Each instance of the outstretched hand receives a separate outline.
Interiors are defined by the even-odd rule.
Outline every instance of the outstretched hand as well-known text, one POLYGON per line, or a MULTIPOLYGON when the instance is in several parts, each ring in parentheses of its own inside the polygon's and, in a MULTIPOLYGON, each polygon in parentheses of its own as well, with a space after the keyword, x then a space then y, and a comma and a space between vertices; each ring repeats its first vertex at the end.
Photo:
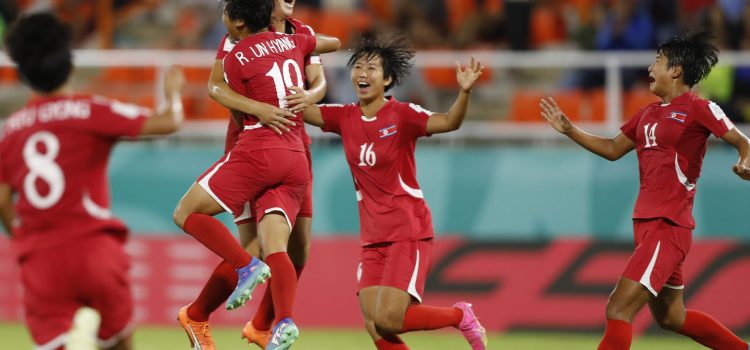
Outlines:
POLYGON ((556 131, 564 134, 570 131, 572 127, 572 124, 569 119, 560 108, 554 99, 551 97, 540 99, 541 115, 556 131))
POLYGON ((478 61, 473 57, 471 57, 469 64, 465 69, 461 67, 460 62, 456 61, 456 69, 457 81, 462 91, 466 92, 470 92, 476 82, 483 72, 484 66, 478 61))

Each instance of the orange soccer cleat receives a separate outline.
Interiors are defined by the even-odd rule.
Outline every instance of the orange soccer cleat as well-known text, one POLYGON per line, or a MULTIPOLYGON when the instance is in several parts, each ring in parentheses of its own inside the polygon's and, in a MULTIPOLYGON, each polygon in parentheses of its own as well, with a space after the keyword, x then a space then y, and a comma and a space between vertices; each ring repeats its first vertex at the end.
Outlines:
POLYGON ((258 345, 261 349, 265 349, 270 339, 272 334, 270 330, 263 331, 255 329, 251 322, 247 322, 242 331, 242 338, 247 340, 249 344, 254 344, 258 345))
POLYGON ((191 320, 188 316, 187 311, 190 305, 180 308, 177 319, 188 336, 193 350, 215 350, 216 348, 210 331, 210 327, 207 321, 205 322, 199 322, 191 320))

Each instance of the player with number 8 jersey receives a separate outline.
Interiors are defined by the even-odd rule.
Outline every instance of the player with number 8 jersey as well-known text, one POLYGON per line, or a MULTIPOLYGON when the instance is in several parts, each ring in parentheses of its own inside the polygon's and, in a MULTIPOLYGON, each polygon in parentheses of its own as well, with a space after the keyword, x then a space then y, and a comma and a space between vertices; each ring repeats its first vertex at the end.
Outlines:
POLYGON ((128 274, 129 258, 123 248, 128 229, 111 211, 107 167, 111 150, 121 138, 171 133, 177 130, 183 118, 180 91, 185 81, 180 69, 170 68, 164 80, 167 106, 159 112, 97 96, 75 94, 70 77, 73 69, 70 29, 51 14, 41 13, 20 18, 10 29, 6 39, 8 51, 24 81, 37 95, 21 110, 11 115, 5 123, 0 148, 0 220, 16 243, 24 291, 25 319, 37 349, 60 349, 66 346, 66 339, 77 309, 87 306, 97 310, 101 317, 98 335, 100 348, 130 349, 134 306, 128 274))

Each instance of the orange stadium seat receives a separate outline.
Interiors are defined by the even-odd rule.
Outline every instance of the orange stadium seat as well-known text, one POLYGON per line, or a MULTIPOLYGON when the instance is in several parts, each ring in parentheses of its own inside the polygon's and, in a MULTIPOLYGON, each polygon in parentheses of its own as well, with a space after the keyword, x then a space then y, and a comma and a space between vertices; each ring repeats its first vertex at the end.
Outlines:
POLYGON ((647 88, 636 88, 626 92, 623 98, 623 120, 628 120, 642 108, 651 103, 659 101, 658 97, 654 96, 647 88))
MULTIPOLYGON (((458 84, 456 80, 456 67, 425 67, 422 71, 426 83, 434 88, 445 89, 453 89, 458 87, 458 84)), ((486 67, 485 67, 482 74, 477 82, 477 86, 488 83, 492 80, 492 70, 486 67)))
POLYGON ((4 68, 0 68, 0 83, 3 84, 14 84, 18 82, 19 81, 16 72, 15 68, 9 67, 2 67, 4 68))
POLYGON ((371 24, 369 16, 361 12, 325 11, 317 13, 317 20, 311 25, 316 32, 336 37, 340 39, 342 46, 347 47, 351 42, 353 33, 360 33, 366 30, 371 24))
POLYGON ((606 102, 606 95, 604 89, 594 89, 586 94, 588 101, 588 119, 585 120, 589 121, 600 122, 606 120, 607 115, 606 102))
POLYGON ((527 89, 517 90, 512 98, 510 109, 510 120, 514 122, 544 122, 540 115, 541 111, 539 106, 540 100, 545 97, 552 96, 566 115, 573 120, 581 120, 581 107, 584 99, 583 93, 579 90, 573 90, 561 91, 550 94, 539 90, 527 89))

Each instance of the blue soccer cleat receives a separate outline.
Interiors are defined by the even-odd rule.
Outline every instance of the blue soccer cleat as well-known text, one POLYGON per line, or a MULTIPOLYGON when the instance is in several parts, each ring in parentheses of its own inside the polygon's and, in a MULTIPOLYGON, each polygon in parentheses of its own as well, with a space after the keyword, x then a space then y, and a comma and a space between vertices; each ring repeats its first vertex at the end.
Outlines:
POLYGON ((238 284, 236 288, 227 300, 226 307, 227 310, 234 310, 244 305, 250 299, 255 288, 260 284, 265 282, 271 275, 270 268, 263 262, 253 257, 249 264, 237 270, 238 276, 238 284))
POLYGON ((278 322, 274 328, 269 342, 265 349, 266 350, 284 350, 289 349, 299 336, 299 330, 292 320, 293 319, 287 317, 278 322))

